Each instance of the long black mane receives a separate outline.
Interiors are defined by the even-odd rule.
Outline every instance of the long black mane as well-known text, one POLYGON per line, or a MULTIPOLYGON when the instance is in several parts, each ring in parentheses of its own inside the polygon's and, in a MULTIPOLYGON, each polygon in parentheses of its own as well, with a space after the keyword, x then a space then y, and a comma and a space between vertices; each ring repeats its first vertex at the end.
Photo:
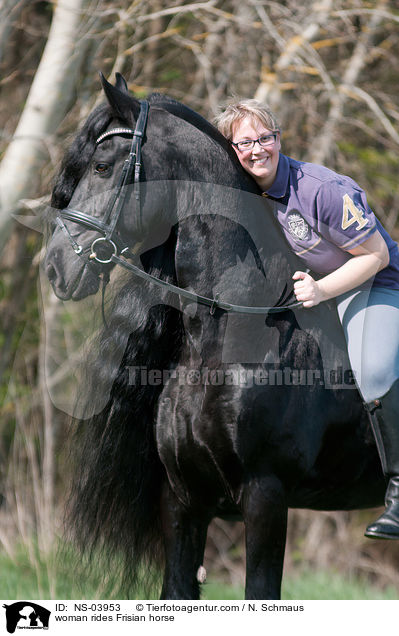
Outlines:
MULTIPOLYGON (((121 564, 126 589, 134 588, 142 574, 142 567, 156 576, 162 566, 163 550, 159 520, 160 490, 165 474, 154 443, 153 426, 161 387, 130 384, 129 367, 144 365, 157 369, 170 369, 177 363, 184 338, 184 328, 181 314, 177 309, 163 302, 155 305, 151 300, 154 290, 129 277, 116 293, 107 312, 108 322, 94 345, 90 371, 83 389, 88 413, 94 404, 102 399, 104 388, 110 377, 114 379, 108 402, 101 412, 76 422, 76 438, 74 442, 75 466, 68 516, 68 525, 81 548, 96 559, 102 554, 110 561, 121 564), (124 352, 119 366, 115 369, 115 351, 124 352)), ((52 207, 59 209, 67 206, 95 151, 97 138, 116 117, 108 104, 96 108, 78 134, 66 155, 52 195, 52 207)), ((155 93, 147 96, 151 106, 163 109, 190 124, 213 141, 216 151, 232 162, 228 183, 250 191, 257 191, 257 185, 238 168, 234 176, 236 157, 228 143, 215 127, 189 108, 161 94, 155 93)), ((173 284, 177 284, 173 257, 176 239, 174 227, 167 242, 141 255, 141 264, 146 271, 173 284)), ((125 120, 120 120, 122 126, 130 123, 125 120)))

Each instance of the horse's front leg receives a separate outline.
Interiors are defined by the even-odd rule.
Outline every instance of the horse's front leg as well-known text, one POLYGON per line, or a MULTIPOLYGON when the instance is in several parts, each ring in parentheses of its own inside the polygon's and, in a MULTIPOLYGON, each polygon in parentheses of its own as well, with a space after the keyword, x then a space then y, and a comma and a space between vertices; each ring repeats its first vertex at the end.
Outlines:
POLYGON ((165 571, 161 599, 200 599, 200 585, 197 577, 198 571, 203 562, 204 552, 209 519, 199 513, 194 513, 183 505, 176 497, 168 485, 165 485, 162 501, 162 525, 164 538, 165 560, 165 571))
POLYGON ((243 513, 246 535, 246 599, 280 599, 287 524, 287 508, 284 489, 280 481, 274 475, 260 478, 254 478, 246 485, 243 495, 243 513))

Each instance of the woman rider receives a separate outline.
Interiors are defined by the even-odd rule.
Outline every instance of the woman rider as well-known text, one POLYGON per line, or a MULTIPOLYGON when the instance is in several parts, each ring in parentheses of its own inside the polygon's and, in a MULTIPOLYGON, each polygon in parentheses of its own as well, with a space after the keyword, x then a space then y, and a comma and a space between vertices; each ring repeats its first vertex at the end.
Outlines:
POLYGON ((384 473, 389 480, 385 500, 386 508, 383 514, 366 529, 365 535, 372 538, 399 539, 399 248, 382 226, 368 206, 365 192, 350 178, 336 173, 322 166, 294 160, 280 153, 280 129, 273 112, 255 100, 241 100, 230 104, 217 118, 216 122, 221 132, 230 140, 242 166, 254 179, 262 191, 263 196, 279 201, 275 214, 293 251, 302 258, 310 270, 325 275, 317 281, 306 272, 298 271, 293 275, 296 299, 303 302, 303 307, 310 308, 327 299, 336 298, 338 313, 345 333, 351 365, 370 418, 384 473))

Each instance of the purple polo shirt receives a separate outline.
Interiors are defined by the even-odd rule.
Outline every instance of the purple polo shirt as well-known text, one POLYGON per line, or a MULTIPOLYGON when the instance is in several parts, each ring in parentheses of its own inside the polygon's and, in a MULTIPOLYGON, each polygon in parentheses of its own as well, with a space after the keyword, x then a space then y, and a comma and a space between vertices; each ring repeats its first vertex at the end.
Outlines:
POLYGON ((262 195, 274 200, 274 214, 280 225, 289 244, 295 253, 304 261, 308 268, 317 273, 327 274, 337 269, 352 257, 347 251, 363 243, 378 229, 386 243, 390 254, 390 264, 374 276, 373 286, 384 287, 399 290, 399 252, 397 243, 389 236, 368 205, 365 192, 349 177, 336 173, 325 167, 295 160, 280 153, 279 163, 275 180, 269 190, 262 195))

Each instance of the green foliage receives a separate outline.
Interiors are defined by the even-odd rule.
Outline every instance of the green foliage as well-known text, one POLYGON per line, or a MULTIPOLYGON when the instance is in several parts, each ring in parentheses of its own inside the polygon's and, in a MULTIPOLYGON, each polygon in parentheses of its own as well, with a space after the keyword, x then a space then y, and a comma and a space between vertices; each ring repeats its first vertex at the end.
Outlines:
POLYGON ((306 571, 292 577, 286 577, 283 582, 282 593, 283 600, 292 600, 296 599, 307 600, 391 600, 399 598, 399 591, 392 587, 388 587, 384 590, 377 588, 359 577, 344 576, 338 572, 330 571, 318 571, 314 572, 306 571))
MULTIPOLYGON (((358 183, 367 190, 367 195, 370 206, 377 212, 384 209, 387 214, 391 213, 392 206, 396 206, 396 202, 399 192, 399 185, 397 176, 399 169, 399 157, 397 153, 385 148, 369 145, 356 144, 351 141, 342 141, 338 144, 340 150, 344 155, 346 164, 353 169, 347 172, 360 182, 358 183)), ((384 222, 386 219, 380 219, 384 222)))
MULTIPOLYGON (((45 558, 30 544, 29 549, 20 547, 13 558, 0 551, 0 568, 2 575, 0 582, 0 598, 6 599, 36 598, 71 599, 89 599, 106 598, 111 600, 126 598, 117 580, 113 580, 108 576, 104 584, 103 572, 100 566, 87 577, 79 570, 78 577, 76 570, 76 554, 62 550, 62 558, 58 558, 53 554, 45 558)), ((329 571, 304 572, 284 579, 282 595, 283 600, 397 600, 399 593, 392 585, 382 590, 357 577, 345 577, 337 572, 329 571)), ((202 590, 202 600, 238 600, 244 598, 244 589, 239 586, 235 587, 215 581, 204 583, 202 590)), ((142 594, 138 594, 136 598, 147 598, 142 594)))
POLYGON ((0 581, 0 598, 5 599, 34 598, 38 599, 55 598, 63 599, 80 598, 84 599, 99 598, 126 598, 117 582, 110 577, 104 585, 103 574, 100 568, 90 571, 90 576, 86 576, 81 567, 77 576, 76 564, 77 560, 76 555, 70 551, 63 549, 61 557, 54 552, 47 555, 42 555, 35 545, 30 544, 29 547, 20 546, 12 557, 4 552, 0 552, 0 570, 2 574, 0 581))
POLYGON ((171 68, 170 69, 163 71, 160 75, 160 79, 161 83, 167 83, 177 79, 180 79, 182 77, 182 73, 179 69, 171 68))
MULTIPOLYGON (((283 578, 282 600, 390 600, 399 599, 399 592, 393 586, 382 590, 357 577, 345 577, 337 572, 325 571, 305 571, 299 575, 283 578)), ((216 582, 203 585, 203 599, 211 600, 224 599, 240 600, 244 598, 244 588, 230 586, 216 582)))

